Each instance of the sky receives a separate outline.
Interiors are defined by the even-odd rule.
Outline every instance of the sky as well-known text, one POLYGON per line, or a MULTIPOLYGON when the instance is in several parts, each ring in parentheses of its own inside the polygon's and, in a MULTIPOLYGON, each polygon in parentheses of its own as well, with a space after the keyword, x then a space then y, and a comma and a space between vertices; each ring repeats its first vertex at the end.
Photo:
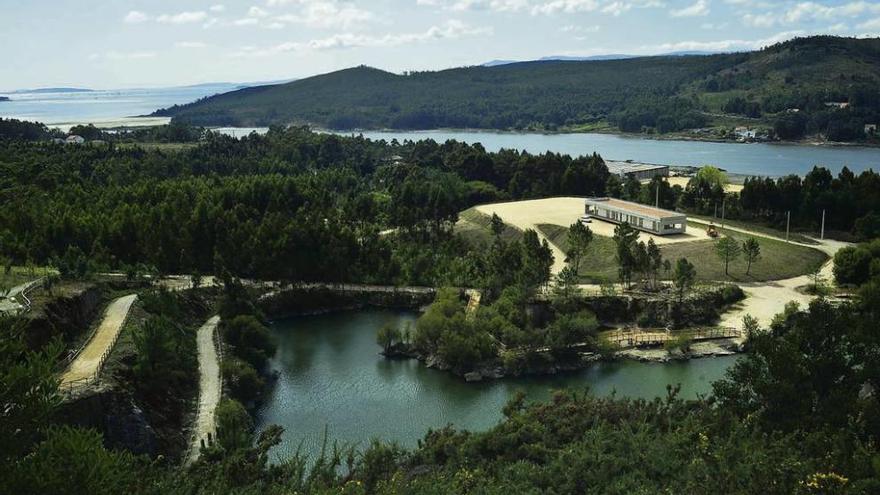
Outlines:
POLYGON ((0 75, 0 89, 69 86, 99 89, 183 85, 211 82, 255 82, 298 78, 363 64, 395 72, 438 69, 481 64, 494 59, 529 60, 552 55, 653 54, 681 51, 736 51, 756 49, 797 36, 827 34, 865 37, 880 34, 880 1, 644 0, 97 0, 0 0, 0 46, 4 47, 0 75))

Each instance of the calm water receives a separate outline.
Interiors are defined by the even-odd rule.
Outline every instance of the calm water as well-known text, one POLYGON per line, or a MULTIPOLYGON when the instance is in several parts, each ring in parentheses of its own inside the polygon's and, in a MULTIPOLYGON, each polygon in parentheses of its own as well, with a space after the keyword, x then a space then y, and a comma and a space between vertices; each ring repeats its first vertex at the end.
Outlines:
POLYGON ((451 139, 472 143, 480 143, 489 151, 496 151, 503 148, 525 150, 535 154, 549 151, 577 156, 597 152, 606 159, 630 160, 669 165, 688 166, 715 165, 734 173, 773 176, 792 174, 804 175, 815 165, 822 165, 836 173, 845 166, 856 172, 871 168, 880 169, 880 148, 849 146, 824 146, 756 143, 752 144, 659 140, 591 133, 569 134, 507 133, 483 131, 439 131, 409 132, 362 132, 364 136, 373 139, 421 140, 429 138, 441 143, 451 139))
POLYGON ((380 356, 375 337, 377 329, 389 319, 400 325, 416 320, 414 313, 377 310, 366 310, 277 321, 272 327, 280 346, 270 365, 279 372, 279 379, 270 398, 258 414, 258 428, 277 423, 286 429, 283 443, 275 453, 281 457, 296 450, 301 442, 303 451, 314 454, 319 451, 325 426, 331 439, 350 444, 365 445, 372 437, 395 441, 412 448, 429 428, 438 428, 450 423, 459 428, 474 430, 488 429, 501 419, 501 408, 517 390, 523 390, 532 401, 549 398, 551 389, 571 388, 581 390, 588 386, 596 394, 651 398, 665 395, 665 385, 681 383, 683 397, 692 397, 709 392, 711 382, 720 378, 736 358, 732 357, 693 360, 685 363, 655 364, 628 362, 601 364, 584 371, 555 377, 504 380, 469 384, 447 373, 426 368, 415 360, 386 360, 380 356))
POLYGON ((98 123, 110 123, 116 121, 126 121, 129 117, 149 114, 158 109, 177 104, 187 103, 206 96, 233 90, 238 85, 220 83, 193 86, 165 88, 100 90, 85 92, 25 93, 12 94, 0 92, 0 96, 9 96, 10 102, 0 102, 0 117, 37 121, 53 126, 58 126, 65 130, 72 124, 93 122, 98 123))
MULTIPOLYGON (((803 175, 815 165, 823 165, 835 172, 846 166, 857 172, 871 168, 880 169, 880 148, 848 146, 813 146, 807 145, 714 143, 708 142, 657 140, 602 134, 554 134, 435 130, 410 132, 384 131, 363 132, 364 136, 374 139, 416 140, 429 138, 439 142, 454 139, 469 143, 481 143, 489 152, 507 148, 539 153, 549 151, 574 155, 582 155, 597 152, 607 159, 640 161, 659 164, 696 166, 713 164, 734 173, 777 176, 793 173, 803 175)), ((93 122, 104 127, 123 125, 154 125, 166 121, 137 121, 129 117, 148 114, 159 108, 190 102, 202 97, 235 89, 237 85, 220 83, 204 85, 172 88, 107 90, 79 93, 56 93, 0 94, 12 98, 10 102, 0 102, 0 116, 39 121, 67 130, 72 124, 93 122)), ((251 132, 266 132, 266 128, 227 128, 216 130, 239 138, 251 132)))

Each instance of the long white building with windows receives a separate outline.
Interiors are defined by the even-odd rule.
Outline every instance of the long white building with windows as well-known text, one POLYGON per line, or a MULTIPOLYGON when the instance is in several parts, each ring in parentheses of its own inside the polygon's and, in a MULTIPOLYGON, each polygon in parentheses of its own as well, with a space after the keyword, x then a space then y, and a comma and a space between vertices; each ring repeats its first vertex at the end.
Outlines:
POLYGON ((612 198, 601 197, 585 199, 585 213, 591 217, 602 220, 620 224, 625 222, 637 229, 657 235, 665 235, 682 234, 686 232, 687 224, 687 216, 676 212, 612 198))

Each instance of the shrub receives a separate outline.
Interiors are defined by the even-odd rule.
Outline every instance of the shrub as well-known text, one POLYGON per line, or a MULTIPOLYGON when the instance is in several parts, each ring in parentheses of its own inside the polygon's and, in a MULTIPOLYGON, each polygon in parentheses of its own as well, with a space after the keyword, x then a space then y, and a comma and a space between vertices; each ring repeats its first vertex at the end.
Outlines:
POLYGON ((253 366, 246 362, 235 357, 230 357, 222 361, 221 370, 224 381, 228 388, 232 397, 246 404, 256 402, 262 398, 266 385, 265 381, 259 374, 253 366))
POLYGON ((262 369, 269 357, 275 353, 276 347, 274 340, 268 329, 254 317, 249 315, 242 315, 233 318, 223 324, 225 342, 231 346, 234 353, 257 369, 262 369))
POLYGON ((217 427, 216 438, 218 445, 229 452, 248 447, 250 446, 250 431, 253 426, 251 418, 242 404, 236 400, 224 399, 217 406, 215 413, 217 427))
POLYGON ((721 291, 721 297, 724 304, 731 304, 741 300, 745 298, 745 294, 739 286, 735 285, 725 285, 721 291))

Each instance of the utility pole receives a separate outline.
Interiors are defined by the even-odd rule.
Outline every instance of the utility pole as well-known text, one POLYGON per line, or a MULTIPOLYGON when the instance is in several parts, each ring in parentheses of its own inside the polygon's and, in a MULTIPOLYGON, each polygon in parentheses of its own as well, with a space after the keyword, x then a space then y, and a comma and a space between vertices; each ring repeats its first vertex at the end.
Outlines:
POLYGON ((790 209, 787 213, 786 233, 786 239, 785 237, 786 242, 789 242, 790 222, 790 209))
POLYGON ((713 218, 717 218, 717 201, 714 205, 714 207, 713 218))
POLYGON ((827 210, 823 209, 822 214, 820 237, 821 240, 824 240, 825 223, 826 211, 827 210))
POLYGON ((658 208, 659 208, 659 182, 656 187, 655 202, 655 207, 658 208))
POLYGON ((722 209, 721 226, 721 230, 724 230, 725 215, 726 197, 724 197, 722 203, 722 209))

